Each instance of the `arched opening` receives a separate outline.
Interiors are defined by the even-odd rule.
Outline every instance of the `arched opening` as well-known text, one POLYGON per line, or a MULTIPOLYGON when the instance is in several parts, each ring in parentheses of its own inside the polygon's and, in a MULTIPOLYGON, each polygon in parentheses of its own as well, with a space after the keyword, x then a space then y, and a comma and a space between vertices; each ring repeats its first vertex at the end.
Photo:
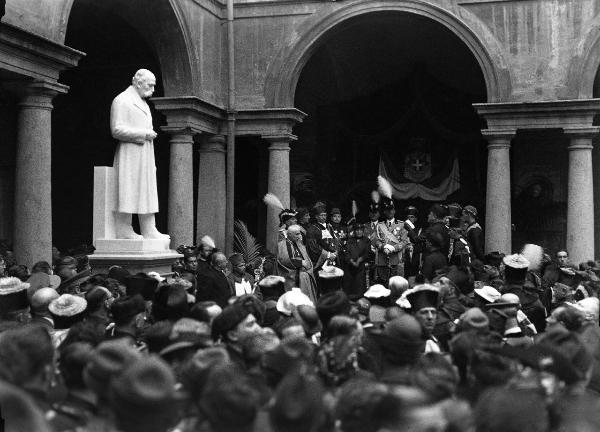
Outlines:
MULTIPOLYGON (((93 166, 112 165, 116 143, 111 136, 109 128, 110 108, 112 99, 129 85, 136 70, 143 67, 152 70, 158 78, 154 96, 163 96, 168 88, 171 95, 186 92, 186 86, 191 86, 189 67, 185 67, 186 51, 176 50, 167 57, 164 51, 169 44, 181 47, 181 34, 168 38, 178 30, 168 0, 153 1, 151 7, 139 0, 110 0, 99 2, 91 0, 75 0, 70 15, 64 44, 87 53, 77 68, 64 72, 60 81, 71 87, 69 93, 56 99, 53 120, 52 176, 53 192, 53 236, 56 246, 62 249, 92 242, 93 202, 93 166), (150 8, 156 13, 150 21, 147 17, 150 8), (156 37, 164 37, 160 46, 156 37)), ((166 230, 169 157, 169 141, 166 135, 160 133, 155 143, 160 211, 156 218, 159 229, 166 230)), ((153 109, 154 128, 158 132, 164 123, 164 118, 153 109)))
MULTIPOLYGON (((480 132, 483 124, 472 108, 472 103, 487 101, 486 82, 479 63, 467 45, 452 31, 442 24, 424 16, 411 13, 387 11, 367 13, 344 21, 325 34, 301 72, 295 94, 295 106, 309 115, 295 130, 298 140, 291 151, 292 194, 298 206, 307 205, 317 199, 325 199, 348 215, 351 200, 356 200, 365 219, 369 192, 373 188, 381 166, 398 182, 419 182, 431 189, 438 187, 453 171, 456 159, 461 183, 448 194, 438 194, 438 199, 445 202, 471 203, 483 212, 486 181, 486 152, 480 132)), ((422 198, 397 199, 401 208, 409 204, 418 206, 423 216, 432 199, 422 198)))

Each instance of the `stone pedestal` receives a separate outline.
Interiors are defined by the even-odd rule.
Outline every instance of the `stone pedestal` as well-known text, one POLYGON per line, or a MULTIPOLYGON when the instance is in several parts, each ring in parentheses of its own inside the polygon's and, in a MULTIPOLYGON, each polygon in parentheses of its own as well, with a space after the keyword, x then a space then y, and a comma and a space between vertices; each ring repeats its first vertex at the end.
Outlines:
POLYGON ((182 256, 169 248, 170 240, 156 239, 145 239, 135 240, 115 238, 115 221, 114 214, 117 207, 117 193, 115 173, 113 167, 94 167, 94 212, 93 231, 95 252, 88 257, 94 273, 107 272, 110 267, 116 265, 124 267, 132 273, 156 271, 161 274, 170 274, 172 265, 182 256))
MULTIPOLYGON (((291 135, 275 136, 264 137, 270 144, 268 149, 269 155, 268 191, 274 194, 278 197, 285 208, 289 208, 290 204, 290 176, 289 161, 290 143, 295 137, 291 135)), ((275 253, 277 252, 278 229, 279 223, 279 214, 277 210, 270 207, 267 208, 267 218, 266 245, 269 250, 275 253)))
POLYGON ((197 218, 196 241, 198 245, 202 237, 209 234, 214 240, 217 248, 223 249, 225 244, 226 191, 225 137, 221 135, 214 135, 204 140, 200 145, 197 218))
POLYGON ((570 138, 569 151, 567 230, 566 246, 571 260, 576 265, 583 261, 594 260, 594 195, 593 191, 592 138, 598 134, 599 128, 595 127, 576 129, 565 129, 565 134, 570 138))
POLYGON ((510 144, 515 132, 511 131, 483 131, 484 138, 488 141, 488 160, 487 171, 486 204, 485 247, 485 252, 497 251, 507 254, 511 254, 511 190, 510 167, 510 144))
POLYGON ((188 128, 182 129, 162 128, 171 133, 170 146, 169 196, 168 215, 168 230, 171 237, 171 246, 176 249, 179 245, 193 245, 194 230, 193 175, 193 131, 188 128))
POLYGON ((51 174, 51 115, 53 98, 60 93, 66 93, 68 87, 60 84, 41 81, 34 81, 17 89, 20 94, 16 154, 14 214, 14 233, 15 257, 18 263, 31 266, 38 261, 52 262, 52 227, 51 174))

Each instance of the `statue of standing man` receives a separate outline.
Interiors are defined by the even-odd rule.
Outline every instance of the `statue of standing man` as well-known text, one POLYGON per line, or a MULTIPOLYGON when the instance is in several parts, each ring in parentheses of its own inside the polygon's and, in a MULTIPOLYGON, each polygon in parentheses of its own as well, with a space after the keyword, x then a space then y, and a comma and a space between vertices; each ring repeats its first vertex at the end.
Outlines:
POLYGON ((155 74, 145 69, 140 69, 135 74, 129 87, 115 98, 112 103, 110 124, 112 136, 119 141, 113 163, 117 178, 118 197, 115 216, 116 228, 116 237, 120 239, 170 239, 168 235, 159 233, 155 225, 155 215, 158 211, 158 202, 156 172, 153 141, 157 135, 153 128, 151 112, 145 99, 153 95, 156 82, 155 74), (132 227, 132 214, 138 214, 140 225, 141 235, 136 234, 132 227))

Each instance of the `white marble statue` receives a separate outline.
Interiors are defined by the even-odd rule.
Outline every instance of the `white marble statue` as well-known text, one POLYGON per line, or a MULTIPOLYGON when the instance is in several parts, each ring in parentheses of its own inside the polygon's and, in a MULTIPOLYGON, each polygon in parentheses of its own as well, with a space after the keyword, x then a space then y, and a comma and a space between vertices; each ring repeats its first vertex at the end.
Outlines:
POLYGON ((116 237, 120 239, 168 239, 168 235, 159 233, 155 225, 155 215, 158 211, 157 183, 153 141, 157 134, 153 129, 151 112, 145 100, 153 94, 156 82, 154 74, 147 69, 140 69, 135 74, 129 87, 115 98, 112 103, 110 124, 112 136, 119 141, 115 155, 113 165, 117 179, 118 197, 115 217, 116 229, 116 237), (132 214, 138 214, 140 224, 141 236, 135 233, 132 227, 132 214))

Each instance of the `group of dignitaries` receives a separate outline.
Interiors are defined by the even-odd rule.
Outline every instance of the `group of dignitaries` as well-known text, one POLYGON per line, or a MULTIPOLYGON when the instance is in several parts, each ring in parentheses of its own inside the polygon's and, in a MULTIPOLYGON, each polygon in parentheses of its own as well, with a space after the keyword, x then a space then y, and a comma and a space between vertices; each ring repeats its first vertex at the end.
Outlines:
POLYGON ((374 283, 386 285, 392 276, 402 276, 411 281, 430 281, 449 265, 468 266, 473 260, 484 261, 482 228, 477 221, 478 210, 472 205, 462 206, 456 203, 447 205, 435 204, 430 207, 425 228, 418 227, 418 209, 413 206, 405 207, 402 220, 396 217, 396 207, 393 199, 380 195, 378 191, 373 191, 368 213, 369 221, 357 222, 355 214, 346 222, 342 222, 343 217, 339 207, 328 210, 324 202, 318 202, 310 209, 282 209, 280 213, 279 239, 277 253, 280 273, 294 286, 299 287, 314 300, 319 292, 319 280, 343 274, 343 288, 350 298, 359 298, 374 283))

